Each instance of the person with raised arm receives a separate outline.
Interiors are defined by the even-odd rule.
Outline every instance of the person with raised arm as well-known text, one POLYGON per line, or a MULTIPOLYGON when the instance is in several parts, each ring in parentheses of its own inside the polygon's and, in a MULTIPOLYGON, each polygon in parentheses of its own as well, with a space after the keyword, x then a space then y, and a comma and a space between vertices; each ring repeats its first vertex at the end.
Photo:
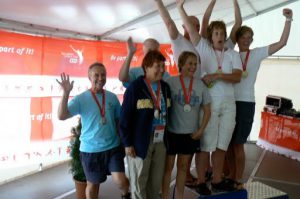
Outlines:
POLYGON ((212 191, 230 191, 234 190, 232 186, 224 180, 222 178, 222 174, 225 154, 229 145, 235 124, 235 117, 236 111, 234 95, 234 84, 240 82, 242 73, 242 64, 238 53, 225 47, 225 43, 227 36, 225 23, 222 21, 212 21, 207 29, 208 33, 206 39, 199 34, 189 19, 184 9, 184 0, 177 0, 177 6, 182 19, 192 42, 199 54, 201 59, 201 69, 204 83, 209 87, 209 91, 212 100, 211 105, 211 117, 201 140, 200 169, 198 179, 201 186, 199 186, 199 192, 208 195, 211 193, 205 182, 205 174, 209 160, 209 155, 212 151, 212 161, 213 177, 211 183, 212 191))
MULTIPOLYGON (((178 66, 178 60, 181 53, 185 51, 193 52, 197 57, 197 67, 195 73, 193 74, 195 78, 201 78, 200 58, 195 48, 191 42, 190 39, 189 35, 184 25, 182 25, 184 30, 183 36, 180 32, 179 32, 175 24, 168 11, 161 0, 154 0, 156 3, 158 10, 163 21, 167 29, 170 38, 171 46, 174 56, 174 60, 177 66, 178 66)), ((188 162, 186 180, 186 185, 192 187, 196 187, 197 185, 197 179, 191 174, 190 169, 191 164, 193 156, 193 154, 188 162)), ((189 16, 190 19, 197 30, 198 31, 200 30, 200 26, 199 21, 196 16, 189 16)), ((199 151, 196 151, 195 159, 196 167, 199 167, 199 151)))
MULTIPOLYGON (((119 79, 127 89, 130 83, 137 79, 139 77, 144 75, 144 71, 143 71, 142 67, 138 67, 130 68, 130 64, 137 49, 131 37, 129 37, 127 41, 127 56, 119 72, 119 79)), ((158 41, 152 38, 147 38, 143 43, 143 50, 144 56, 150 51, 159 51, 160 45, 158 41)), ((168 72, 164 72, 163 77, 164 80, 170 76, 168 72)))
POLYGON ((235 96, 237 112, 236 115, 236 123, 232 139, 226 156, 228 160, 227 162, 230 173, 227 177, 234 184, 237 189, 243 188, 243 183, 242 179, 245 167, 245 155, 244 146, 251 131, 255 110, 255 92, 254 88, 257 76, 262 60, 275 53, 286 45, 289 37, 293 17, 293 13, 291 9, 283 9, 283 15, 285 18, 285 23, 280 40, 272 44, 266 46, 250 49, 250 46, 253 41, 254 32, 249 26, 242 26, 238 28, 235 39, 238 45, 243 68, 243 77, 241 81, 235 85, 235 96))
POLYGON ((82 126, 80 138, 80 160, 87 180, 86 195, 86 199, 98 199, 100 184, 106 181, 108 175, 112 174, 112 178, 122 192, 122 199, 130 199, 129 184, 127 177, 125 176, 124 157, 125 157, 124 148, 121 144, 117 131, 121 107, 116 95, 104 89, 104 86, 106 82, 106 67, 101 63, 93 63, 88 70, 88 77, 91 83, 91 88, 78 95, 77 95, 68 102, 70 93, 73 88, 74 81, 70 82, 69 76, 64 73, 61 74, 61 81, 57 80, 63 91, 63 95, 60 102, 58 110, 58 116, 59 120, 65 120, 76 115, 80 115, 82 126))

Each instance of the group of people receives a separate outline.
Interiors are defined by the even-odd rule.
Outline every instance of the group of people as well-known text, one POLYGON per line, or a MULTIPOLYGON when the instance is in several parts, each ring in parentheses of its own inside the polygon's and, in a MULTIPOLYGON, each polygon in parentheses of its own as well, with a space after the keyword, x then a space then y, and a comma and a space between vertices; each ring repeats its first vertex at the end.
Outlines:
POLYGON ((159 12, 166 26, 168 31, 175 60, 179 70, 179 75, 171 77, 165 70, 165 58, 159 50, 159 42, 152 38, 147 39, 143 44, 144 56, 141 67, 130 68, 130 63, 136 50, 135 45, 130 37, 127 42, 128 54, 119 73, 119 78, 127 89, 124 95, 124 99, 121 107, 116 95, 103 88, 106 82, 106 67, 100 63, 92 64, 88 70, 88 77, 91 83, 91 89, 76 96, 68 102, 69 97, 74 82, 69 80, 69 76, 63 73, 59 82, 63 90, 63 96, 60 103, 58 113, 59 119, 63 120, 79 114, 81 118, 82 126, 80 152, 81 161, 87 180, 86 196, 90 199, 98 197, 100 183, 104 182, 109 173, 122 192, 122 198, 147 199, 168 199, 171 175, 176 159, 177 170, 176 181, 176 198, 183 198, 185 185, 195 186, 200 195, 210 195, 212 191, 231 191, 243 188, 242 178, 245 166, 245 157, 244 146, 251 131, 255 109, 254 86, 261 61, 279 50, 286 45, 289 35, 292 19, 292 10, 284 8, 283 13, 286 19, 283 31, 279 41, 264 47, 250 49, 254 34, 251 28, 243 25, 238 0, 233 0, 235 17, 235 23, 228 38, 224 21, 209 21, 216 0, 211 1, 204 15, 200 29, 199 20, 194 16, 188 16, 184 9, 185 0, 177 0, 177 7, 183 22, 184 34, 180 33, 161 0, 155 0, 159 12), (196 179, 190 172, 190 166, 194 153, 197 175, 196 179), (205 175, 208 170, 212 170, 213 175, 209 187, 206 181, 205 175), (129 181, 124 172, 124 159, 125 155, 128 163, 129 181), (239 53, 233 50, 237 42, 239 53))

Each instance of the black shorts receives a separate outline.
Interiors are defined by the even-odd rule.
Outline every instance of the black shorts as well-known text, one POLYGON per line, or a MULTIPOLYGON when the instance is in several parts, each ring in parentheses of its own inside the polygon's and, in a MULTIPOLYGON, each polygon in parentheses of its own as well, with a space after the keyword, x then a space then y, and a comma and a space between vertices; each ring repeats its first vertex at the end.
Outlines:
POLYGON ((106 151, 94 153, 90 153, 80 152, 80 157, 83 168, 87 181, 91 182, 94 184, 98 184, 103 182, 107 180, 107 175, 110 175, 111 172, 125 172, 124 161, 125 154, 124 147, 120 145, 120 146, 111 149, 106 151))
POLYGON ((236 123, 234 131, 232 137, 232 143, 241 144, 243 144, 247 142, 247 139, 251 131, 252 127, 255 110, 255 104, 254 102, 250 102, 236 101, 236 123))
POLYGON ((200 140, 195 140, 191 138, 191 134, 179 134, 173 133, 168 131, 166 137, 166 146, 167 154, 170 155, 183 154, 187 155, 191 155, 196 152, 199 152, 200 150, 200 140))

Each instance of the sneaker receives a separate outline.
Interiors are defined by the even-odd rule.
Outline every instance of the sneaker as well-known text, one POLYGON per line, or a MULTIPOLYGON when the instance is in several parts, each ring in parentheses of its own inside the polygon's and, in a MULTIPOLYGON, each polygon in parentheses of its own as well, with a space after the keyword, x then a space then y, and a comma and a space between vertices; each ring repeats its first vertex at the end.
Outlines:
POLYGON ((217 192, 228 192, 233 191, 235 190, 234 186, 235 185, 231 183, 227 180, 222 180, 221 182, 217 183, 211 183, 212 191, 217 192))
POLYGON ((131 193, 129 191, 126 195, 122 195, 121 199, 131 199, 131 193))
POLYGON ((211 195, 211 191, 208 187, 206 183, 199 183, 201 184, 197 185, 196 190, 200 195, 211 195))

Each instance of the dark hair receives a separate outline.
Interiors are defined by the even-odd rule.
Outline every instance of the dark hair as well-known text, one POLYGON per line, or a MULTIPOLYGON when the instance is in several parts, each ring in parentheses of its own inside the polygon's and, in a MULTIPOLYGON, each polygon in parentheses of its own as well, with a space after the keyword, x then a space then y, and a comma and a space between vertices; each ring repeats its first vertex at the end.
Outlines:
POLYGON ((208 27, 207 30, 208 39, 210 43, 213 43, 212 38, 213 30, 216 29, 220 29, 224 30, 225 36, 224 40, 225 39, 226 41, 227 35, 226 26, 224 22, 222 21, 212 21, 208 27))
POLYGON ((189 51, 185 51, 181 53, 178 59, 178 64, 179 72, 181 72, 182 68, 186 62, 189 57, 195 57, 197 60, 197 55, 194 53, 189 51))
POLYGON ((156 62, 161 62, 159 61, 165 62, 166 60, 165 58, 160 51, 149 51, 145 56, 142 62, 142 68, 143 68, 145 75, 146 73, 146 68, 150 67, 156 62))
POLYGON ((235 37, 236 35, 236 40, 237 42, 239 38, 243 36, 246 32, 249 32, 253 38, 254 34, 253 30, 249 27, 247 26, 241 26, 237 31, 235 37))
POLYGON ((91 70, 95 67, 104 67, 105 69, 105 67, 102 63, 96 62, 92 64, 91 64, 88 69, 88 75, 90 75, 91 70))

